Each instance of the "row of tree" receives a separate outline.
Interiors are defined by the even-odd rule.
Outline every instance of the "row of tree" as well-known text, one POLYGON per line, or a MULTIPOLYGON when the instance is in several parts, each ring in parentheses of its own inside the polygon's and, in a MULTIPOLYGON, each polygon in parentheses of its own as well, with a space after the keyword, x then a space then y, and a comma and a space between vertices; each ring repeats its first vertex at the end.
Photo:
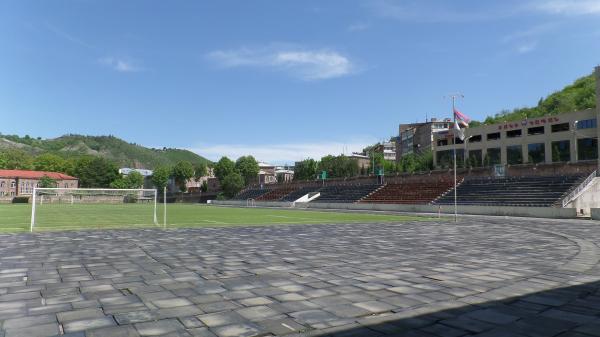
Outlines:
POLYGON ((258 181, 258 175, 260 170, 257 160, 252 156, 249 155, 240 157, 234 162, 226 156, 222 157, 218 162, 214 164, 214 174, 219 181, 225 197, 230 198, 234 196, 245 187, 258 181))
POLYGON ((294 171, 294 180, 313 180, 325 170, 328 178, 345 178, 375 174, 382 170, 384 174, 407 173, 411 173, 421 171, 427 171, 433 169, 433 156, 431 150, 420 154, 410 154, 402 157, 398 163, 391 161, 385 160, 382 153, 373 152, 369 154, 369 166, 360 166, 357 159, 350 158, 344 155, 334 156, 330 155, 323 157, 318 161, 310 158, 296 163, 294 171))
MULTIPOLYGON (((139 173, 134 171, 127 175, 119 175, 119 168, 116 163, 106 158, 94 156, 80 156, 66 159, 57 155, 48 153, 33 156, 19 149, 9 149, 0 151, 0 169, 13 169, 61 172, 79 178, 79 187, 90 188, 141 188, 144 183, 144 177, 139 173)), ((179 161, 173 166, 161 166, 154 169, 152 181, 157 188, 161 189, 167 185, 171 177, 182 191, 186 191, 186 182, 191 179, 198 180, 209 172, 207 165, 202 163, 195 165, 187 161, 179 161)), ((46 185, 51 184, 51 180, 45 179, 41 184, 46 185)))

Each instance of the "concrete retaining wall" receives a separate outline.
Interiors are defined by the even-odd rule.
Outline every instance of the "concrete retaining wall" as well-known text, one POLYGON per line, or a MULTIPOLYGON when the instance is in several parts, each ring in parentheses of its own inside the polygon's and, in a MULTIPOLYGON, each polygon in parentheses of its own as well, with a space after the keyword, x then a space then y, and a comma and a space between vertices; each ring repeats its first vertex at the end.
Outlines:
POLYGON ((583 214, 587 216, 590 215, 590 211, 592 208, 596 208, 600 207, 600 178, 596 177, 584 191, 574 200, 567 205, 567 207, 571 207, 576 209, 580 211, 583 210, 583 214))
MULTIPOLYGON (((576 209, 572 208, 532 207, 511 207, 499 206, 495 207, 481 206, 462 206, 458 205, 458 214, 509 216, 515 216, 545 218, 576 218, 576 209)), ((443 205, 439 207, 436 205, 402 205, 382 204, 360 203, 295 203, 295 208, 314 209, 331 209, 354 210, 381 211, 409 212, 420 213, 437 213, 439 211, 444 214, 454 214, 454 206, 443 205)), ((257 201, 255 205, 261 207, 292 207, 293 203, 285 202, 263 202, 257 201)), ((221 205, 246 206, 246 201, 213 201, 212 204, 221 205)))
POLYGON ((600 220, 600 208, 591 208, 591 219, 596 220, 600 220))

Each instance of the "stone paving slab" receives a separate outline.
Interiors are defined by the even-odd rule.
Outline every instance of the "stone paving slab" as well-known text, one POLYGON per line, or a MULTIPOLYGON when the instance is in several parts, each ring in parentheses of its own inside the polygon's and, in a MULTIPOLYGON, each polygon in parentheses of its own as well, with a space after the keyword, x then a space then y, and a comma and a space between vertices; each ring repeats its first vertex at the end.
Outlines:
POLYGON ((163 230, 116 230, 0 235, 0 337, 32 337, 55 336, 75 337, 202 336, 218 337, 249 336, 482 336, 600 336, 600 228, 593 222, 583 221, 480 217, 468 217, 458 223, 429 221, 394 224, 311 225, 163 230))

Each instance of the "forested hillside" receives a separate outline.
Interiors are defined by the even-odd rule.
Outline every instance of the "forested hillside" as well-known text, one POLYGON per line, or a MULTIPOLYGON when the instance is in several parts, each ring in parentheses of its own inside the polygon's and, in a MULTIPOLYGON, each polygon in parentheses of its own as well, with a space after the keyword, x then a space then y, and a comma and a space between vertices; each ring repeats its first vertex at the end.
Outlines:
POLYGON ((501 112, 493 116, 488 117, 484 120, 483 124, 492 124, 507 121, 514 121, 543 116, 548 115, 552 115, 588 109, 595 108, 596 104, 596 84, 594 74, 577 79, 573 84, 567 86, 561 90, 554 93, 545 98, 541 98, 535 107, 530 107, 518 108, 511 111, 507 110, 501 112))
POLYGON ((153 169, 158 166, 172 166, 181 161, 187 161, 195 165, 209 162, 207 159, 187 150, 165 148, 159 149, 147 148, 137 144, 128 142, 113 136, 97 136, 67 135, 52 139, 33 138, 28 136, 4 135, 0 134, 0 152, 4 151, 18 149, 30 155, 53 154, 65 158, 79 157, 89 155, 108 159, 122 167, 127 167, 153 169))

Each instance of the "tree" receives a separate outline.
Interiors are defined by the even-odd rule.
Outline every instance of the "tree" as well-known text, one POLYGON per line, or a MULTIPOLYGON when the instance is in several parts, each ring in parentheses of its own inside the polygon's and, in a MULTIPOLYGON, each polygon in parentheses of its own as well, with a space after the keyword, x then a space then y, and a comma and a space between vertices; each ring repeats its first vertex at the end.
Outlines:
POLYGON ((158 166, 153 170, 153 174, 151 178, 152 182, 156 188, 162 191, 167 185, 172 171, 170 167, 164 166, 158 166))
POLYGON ((194 167, 190 162, 186 161, 180 161, 173 167, 172 174, 175 182, 179 187, 182 192, 185 192, 187 189, 186 185, 187 181, 194 177, 194 167))
POLYGON ((12 149, 7 149, 0 152, 0 169, 9 169, 13 170, 15 169, 28 170, 32 169, 32 157, 27 153, 19 149, 14 149, 10 148, 12 149))
POLYGON ((214 173, 215 175, 218 179, 221 184, 226 176, 230 175, 230 174, 235 172, 235 163, 228 158, 224 156, 215 164, 214 169, 214 173))
POLYGON ((57 181, 51 178, 46 175, 44 175, 39 181, 39 187, 44 188, 53 188, 57 187, 57 181))
POLYGON ((79 178, 79 183, 80 187, 89 188, 105 188, 110 186, 112 182, 119 178, 118 169, 115 163, 107 159, 100 157, 92 157, 86 156, 78 159, 75 163, 75 165, 72 169, 72 174, 79 178))
POLYGON ((243 156, 237 159, 235 164, 235 168, 241 175, 244 180, 244 185, 247 186, 251 183, 257 180, 259 171, 260 169, 258 163, 253 156, 249 155, 247 156, 243 156))
POLYGON ((128 183, 129 188, 142 188, 144 184, 144 176, 140 173, 136 171, 131 171, 126 177, 126 179, 128 183))
POLYGON ((33 170, 56 172, 65 172, 67 167, 67 161, 61 157, 50 153, 46 153, 38 156, 33 159, 33 170))
POLYGON ((240 191, 244 188, 244 180, 240 173, 234 172, 223 178, 222 186, 223 192, 227 197, 232 198, 240 191))
POLYGON ((142 187, 144 182, 144 177, 140 173, 136 171, 131 171, 128 175, 124 175, 113 181, 110 186, 111 188, 126 189, 137 189, 142 187))
POLYGON ((404 156, 400 159, 400 163, 401 171, 404 172, 411 173, 415 172, 418 168, 419 166, 418 161, 415 155, 413 154, 409 154, 404 156))
POLYGON ((595 108, 596 104, 595 95, 596 82, 593 74, 578 79, 572 84, 546 97, 540 99, 535 107, 527 107, 515 109, 511 111, 504 110, 492 116, 487 117, 484 122, 486 124, 492 124, 502 122, 523 120, 529 118, 534 118, 549 115, 553 115, 568 112, 595 108))
POLYGON ((309 158, 299 162, 297 162, 294 168, 294 180, 314 180, 317 174, 318 162, 313 159, 309 158))
POLYGON ((208 168, 206 164, 207 163, 199 163, 194 166, 194 177, 196 182, 200 181, 202 177, 204 177, 208 175, 208 168))

